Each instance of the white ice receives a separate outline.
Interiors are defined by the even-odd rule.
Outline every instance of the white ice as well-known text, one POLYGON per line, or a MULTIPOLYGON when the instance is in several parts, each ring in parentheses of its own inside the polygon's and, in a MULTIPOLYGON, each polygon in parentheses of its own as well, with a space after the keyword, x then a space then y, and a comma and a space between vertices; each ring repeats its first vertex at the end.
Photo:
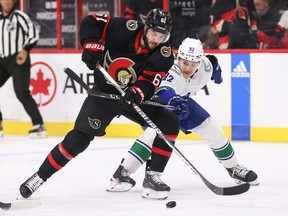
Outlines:
MULTIPOLYGON (((131 176, 136 180, 137 184, 130 192, 122 193, 105 192, 110 178, 118 166, 121 159, 125 154, 135 139, 105 138, 94 138, 87 150, 54 175, 33 194, 30 200, 41 200, 41 206, 37 208, 5 211, 0 209, 0 215, 27 216, 91 216, 155 216, 159 215, 168 216, 172 215, 183 216, 202 216, 288 216, 288 143, 232 142, 240 163, 247 167, 256 171, 259 176, 260 185, 256 187, 251 187, 249 191, 243 194, 234 196, 217 196, 207 188, 202 181, 177 155, 173 154, 162 178, 172 189, 167 200, 161 201, 146 200, 141 198, 142 182, 144 175, 144 166, 131 176), (174 199, 178 205, 172 209, 167 209, 165 204, 174 199)), ((0 202, 13 202, 19 195, 18 189, 21 183, 31 176, 36 171, 52 148, 58 143, 62 141, 62 137, 51 137, 46 139, 32 140, 25 136, 6 136, 0 139, 0 202)), ((226 171, 213 155, 207 144, 203 141, 178 140, 177 145, 179 149, 202 174, 213 184, 221 186, 229 186, 234 185, 234 181, 229 177, 226 171)))

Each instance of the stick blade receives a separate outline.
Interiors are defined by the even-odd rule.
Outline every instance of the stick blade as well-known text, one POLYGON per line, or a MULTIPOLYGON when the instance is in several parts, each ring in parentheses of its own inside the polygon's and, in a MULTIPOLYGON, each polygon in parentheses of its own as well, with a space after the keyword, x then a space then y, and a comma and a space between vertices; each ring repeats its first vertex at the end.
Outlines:
POLYGON ((25 201, 17 201, 9 203, 6 203, 0 202, 0 208, 4 210, 16 210, 23 209, 36 208, 40 206, 41 204, 41 202, 37 200, 29 200, 25 201))
POLYGON ((237 186, 231 187, 223 188, 223 195, 236 195, 241 194, 247 192, 250 188, 250 184, 248 183, 244 183, 246 184, 235 185, 237 186))

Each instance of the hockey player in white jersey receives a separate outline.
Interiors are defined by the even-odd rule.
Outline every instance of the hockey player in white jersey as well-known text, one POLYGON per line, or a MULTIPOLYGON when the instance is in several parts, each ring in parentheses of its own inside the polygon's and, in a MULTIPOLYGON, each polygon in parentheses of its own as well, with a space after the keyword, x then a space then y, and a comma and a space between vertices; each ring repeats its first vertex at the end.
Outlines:
MULTIPOLYGON (((217 159, 221 162, 228 172, 228 173, 237 183, 248 182, 252 185, 258 185, 257 174, 253 171, 239 164, 232 146, 223 132, 220 126, 214 118, 202 107, 197 102, 193 100, 192 96, 206 85, 209 81, 213 80, 217 84, 222 83, 221 68, 215 55, 204 55, 202 45, 199 39, 186 38, 179 47, 177 58, 174 64, 162 81, 160 86, 155 94, 165 103, 177 107, 176 111, 173 111, 178 117, 180 121, 180 128, 185 134, 194 133, 198 135, 207 141, 217 159)), ((149 163, 152 163, 148 159, 152 152, 156 151, 169 159, 171 155, 164 150, 158 149, 154 147, 153 143, 156 133, 152 128, 147 128, 142 136, 138 138, 129 151, 125 159, 124 158, 111 179, 111 183, 107 190, 111 192, 120 192, 129 191, 136 183, 129 175, 133 173, 146 161, 146 171, 143 183, 144 189, 142 193, 142 198, 155 199, 166 199, 171 188, 162 181, 160 177, 167 163, 163 165, 159 163, 159 172, 149 171, 149 163)))

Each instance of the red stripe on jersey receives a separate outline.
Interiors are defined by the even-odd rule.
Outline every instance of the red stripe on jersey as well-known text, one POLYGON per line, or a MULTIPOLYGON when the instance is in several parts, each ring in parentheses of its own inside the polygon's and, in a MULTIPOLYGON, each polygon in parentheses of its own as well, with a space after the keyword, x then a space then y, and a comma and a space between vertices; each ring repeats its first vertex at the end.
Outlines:
POLYGON ((160 77, 164 77, 166 73, 163 71, 158 72, 157 70, 157 72, 145 70, 143 70, 143 73, 148 75, 152 76, 156 74, 160 74, 162 76, 160 77))
POLYGON ((125 10, 125 16, 123 17, 128 18, 134 18, 135 17, 137 13, 135 11, 128 7, 126 7, 125 10))
POLYGON ((167 157, 171 157, 172 152, 169 152, 159 148, 152 146, 152 152, 153 152, 160 155, 167 157))
POLYGON ((154 85, 155 86, 152 82, 151 80, 147 79, 141 75, 138 77, 138 80, 143 81, 147 81, 154 85))
POLYGON ((52 167, 56 169, 57 170, 59 170, 63 167, 58 164, 56 162, 53 158, 51 154, 52 153, 49 153, 48 158, 49 163, 53 166, 52 167))
POLYGON ((155 88, 159 86, 158 85, 161 83, 155 82, 159 84, 156 85, 153 81, 154 81, 154 77, 156 74, 160 74, 161 78, 163 78, 164 77, 166 73, 164 72, 155 72, 144 70, 143 73, 148 75, 148 76, 152 78, 150 79, 149 79, 143 76, 144 75, 139 75, 138 80, 143 81, 147 81, 151 83, 155 88))
POLYGON ((104 44, 106 40, 105 41, 106 36, 106 32, 108 24, 109 24, 110 20, 111 17, 109 15, 107 18, 107 22, 102 33, 102 35, 101 39, 104 44))
POLYGON ((140 41, 141 37, 143 33, 144 29, 143 29, 141 30, 140 30, 136 37, 135 42, 135 46, 134 44, 136 54, 141 54, 150 52, 149 51, 149 50, 142 47, 141 48, 140 41))
POLYGON ((99 18, 97 18, 97 14, 93 14, 92 16, 98 21, 100 21, 100 20, 104 22, 105 22, 105 26, 102 33, 101 39, 104 44, 105 42, 106 34, 106 30, 111 18, 112 17, 108 16, 103 17, 103 15, 99 16, 99 18))
POLYGON ((58 146, 58 148, 61 153, 66 159, 70 160, 74 158, 74 156, 73 156, 63 147, 62 143, 59 143, 58 146))
POLYGON ((128 14, 123 17, 129 19, 134 19, 134 16, 133 16, 129 14, 128 14))

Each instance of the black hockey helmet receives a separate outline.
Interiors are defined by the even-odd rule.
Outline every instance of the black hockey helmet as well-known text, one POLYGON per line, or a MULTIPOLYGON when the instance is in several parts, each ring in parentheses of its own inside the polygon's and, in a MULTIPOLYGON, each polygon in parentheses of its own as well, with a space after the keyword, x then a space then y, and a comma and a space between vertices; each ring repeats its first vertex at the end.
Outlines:
POLYGON ((164 11, 158 8, 157 8, 150 10, 147 14, 147 15, 145 23, 146 26, 153 29, 154 30, 163 34, 170 35, 172 28, 172 18, 170 13, 166 11, 164 11))

